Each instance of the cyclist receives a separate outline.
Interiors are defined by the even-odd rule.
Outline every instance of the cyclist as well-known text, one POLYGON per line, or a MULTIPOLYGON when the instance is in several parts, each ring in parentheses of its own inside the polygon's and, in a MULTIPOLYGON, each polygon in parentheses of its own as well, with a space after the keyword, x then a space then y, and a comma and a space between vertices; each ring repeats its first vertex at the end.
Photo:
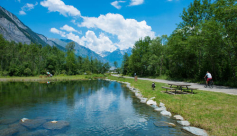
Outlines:
POLYGON ((207 76, 206 85, 208 85, 208 83, 211 79, 212 81, 212 76, 207 70, 206 76, 205 74, 204 80, 207 76))

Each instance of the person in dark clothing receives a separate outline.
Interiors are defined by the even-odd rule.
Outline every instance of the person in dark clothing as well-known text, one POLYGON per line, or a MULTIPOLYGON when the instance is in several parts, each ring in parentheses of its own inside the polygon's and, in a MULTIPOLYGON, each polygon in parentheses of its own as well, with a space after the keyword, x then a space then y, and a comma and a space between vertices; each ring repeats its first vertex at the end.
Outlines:
POLYGON ((156 85, 155 84, 153 81, 152 86, 153 91, 154 90, 156 85))

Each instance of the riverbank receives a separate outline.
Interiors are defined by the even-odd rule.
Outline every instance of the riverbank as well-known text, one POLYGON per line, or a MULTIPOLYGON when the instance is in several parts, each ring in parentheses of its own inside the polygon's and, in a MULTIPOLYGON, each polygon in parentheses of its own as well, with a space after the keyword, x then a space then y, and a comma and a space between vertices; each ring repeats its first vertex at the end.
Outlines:
POLYGON ((147 98, 156 97, 154 99, 157 103, 161 102, 166 104, 167 110, 173 113, 173 115, 178 114, 182 116, 191 123, 191 125, 205 130, 211 135, 219 135, 223 136, 230 135, 237 135, 237 95, 232 95, 214 92, 203 91, 199 90, 194 91, 196 94, 180 95, 171 95, 161 92, 166 91, 160 87, 168 85, 164 83, 156 83, 156 88, 154 92, 151 87, 152 82, 150 81, 139 80, 135 83, 134 79, 129 79, 117 77, 109 76, 109 79, 114 80, 125 82, 129 82, 135 88, 139 89, 143 96, 147 98))
MULTIPOLYGON (((144 78, 139 77, 138 78, 138 79, 143 80, 147 80, 149 81, 162 83, 169 84, 186 84, 191 85, 192 88, 197 88, 199 90, 209 91, 216 92, 220 92, 233 95, 237 95, 237 88, 232 88, 227 86, 223 86, 213 85, 213 88, 208 88, 210 87, 205 88, 204 85, 205 84, 192 83, 190 82, 176 81, 161 79, 144 78)), ((135 77, 131 77, 125 76, 125 78, 129 78, 133 79, 135 77)), ((119 75, 112 75, 115 76, 119 77, 119 75)))
POLYGON ((104 78, 106 77, 102 74, 95 74, 91 75, 81 75, 65 76, 67 75, 63 76, 55 76, 51 77, 43 76, 25 77, 0 77, 0 82, 30 82, 47 81, 59 81, 76 80, 85 80, 97 78, 104 78))

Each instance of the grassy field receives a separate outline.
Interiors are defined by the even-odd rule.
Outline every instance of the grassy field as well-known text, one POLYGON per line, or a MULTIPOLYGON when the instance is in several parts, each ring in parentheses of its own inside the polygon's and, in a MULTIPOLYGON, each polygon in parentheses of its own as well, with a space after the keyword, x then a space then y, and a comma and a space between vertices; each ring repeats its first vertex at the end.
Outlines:
POLYGON ((172 95, 161 92, 166 91, 160 87, 168 85, 161 83, 156 83, 156 88, 154 92, 151 87, 152 82, 150 81, 139 80, 135 83, 133 79, 128 79, 109 76, 109 79, 132 83, 130 85, 138 89, 139 89, 143 96, 147 98, 156 97, 155 99, 157 103, 162 102, 166 105, 168 111, 172 112, 172 116, 178 114, 184 117, 184 119, 189 121, 192 126, 198 127, 206 130, 210 135, 221 136, 237 136, 237 96, 220 93, 197 90, 194 90, 195 94, 181 95, 172 95))
POLYGON ((86 80, 94 78, 98 78, 99 77, 101 78, 106 77, 102 74, 95 74, 91 75, 83 75, 67 76, 62 76, 64 75, 59 76, 55 76, 51 77, 43 76, 27 77, 0 77, 0 81, 5 82, 3 81, 10 82, 26 82, 30 81, 32 82, 37 81, 35 82, 40 81, 57 81, 74 80, 86 80))

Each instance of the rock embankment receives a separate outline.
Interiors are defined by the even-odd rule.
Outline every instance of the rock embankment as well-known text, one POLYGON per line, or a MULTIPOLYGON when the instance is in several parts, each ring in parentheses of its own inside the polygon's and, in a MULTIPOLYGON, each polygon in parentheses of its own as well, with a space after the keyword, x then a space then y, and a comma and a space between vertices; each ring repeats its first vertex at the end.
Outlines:
MULTIPOLYGON (((149 98, 147 98, 143 97, 143 96, 139 90, 133 87, 131 87, 130 83, 126 82, 122 82, 118 81, 119 82, 127 85, 125 86, 128 87, 131 91, 135 93, 135 96, 139 99, 141 103, 145 103, 153 108, 154 108, 155 111, 160 112, 161 115, 169 117, 172 117, 172 113, 168 111, 167 110, 164 103, 160 102, 158 107, 156 101, 154 101, 155 97, 149 98)), ((191 127, 189 122, 185 120, 184 119, 181 115, 174 115, 173 117, 179 125, 183 126, 182 129, 184 131, 191 134, 201 136, 208 136, 207 132, 204 130, 199 128, 193 127, 191 127)), ((154 122, 154 125, 160 127, 176 127, 176 125, 172 123, 159 121, 158 122, 154 122)), ((110 81, 114 81, 116 80, 112 80, 106 79, 105 80, 110 81)))

